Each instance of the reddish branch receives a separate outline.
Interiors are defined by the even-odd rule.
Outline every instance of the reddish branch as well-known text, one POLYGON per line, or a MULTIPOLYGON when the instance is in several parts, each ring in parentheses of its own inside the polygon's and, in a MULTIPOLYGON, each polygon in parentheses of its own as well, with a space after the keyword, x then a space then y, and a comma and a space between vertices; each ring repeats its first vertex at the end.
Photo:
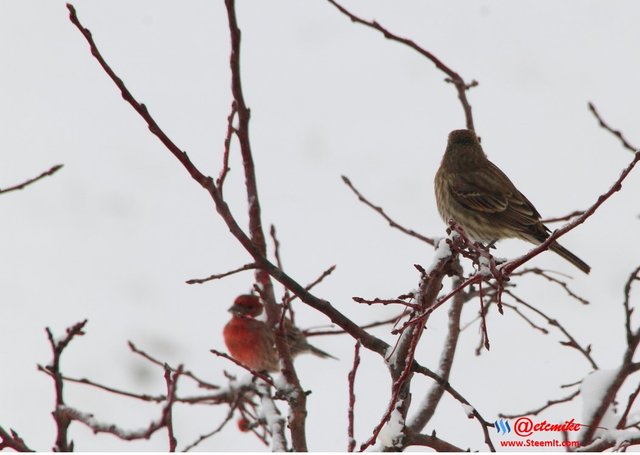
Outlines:
POLYGON ((435 436, 435 432, 431 435, 417 434, 409 432, 405 437, 405 446, 424 446, 429 447, 438 452, 461 453, 466 451, 454 445, 435 436))
POLYGON ((29 448, 21 437, 12 428, 8 432, 0 426, 0 451, 6 448, 12 449, 18 452, 35 452, 29 448))
POLYGON ((228 164, 229 162, 230 147, 233 134, 237 131, 233 125, 233 121, 235 116, 237 112, 237 107, 235 99, 232 104, 231 111, 227 119, 227 131, 226 136, 224 142, 223 163, 223 167, 216 182, 220 192, 222 193, 225 179, 230 169, 228 164))
POLYGON ((598 208, 615 193, 621 190, 622 184, 625 179, 633 169, 640 159, 640 152, 636 152, 633 159, 629 164, 622 172, 620 176, 607 192, 598 197, 595 203, 586 210, 583 214, 552 233, 546 240, 526 254, 505 264, 501 267, 501 271, 507 276, 518 267, 544 251, 548 249, 549 245, 584 222, 595 213, 598 208))
POLYGON ((589 102, 588 105, 589 109, 593 114, 596 118, 600 126, 611 133, 618 138, 624 147, 633 153, 635 153, 639 148, 635 147, 628 142, 621 131, 613 128, 605 122, 601 116, 593 103, 589 102))
POLYGON ((357 190, 350 180, 350 179, 345 176, 341 176, 343 181, 354 193, 362 203, 371 208, 382 216, 389 224, 393 228, 395 228, 408 235, 431 245, 435 246, 435 241, 413 230, 404 227, 396 222, 387 215, 382 207, 374 205, 357 190))
POLYGON ((327 0, 342 13, 350 18, 352 22, 360 24, 378 31, 387 39, 401 43, 416 51, 429 60, 441 71, 447 75, 446 82, 452 83, 455 87, 465 115, 467 129, 474 130, 474 124, 472 116, 472 109, 467 99, 466 91, 479 84, 475 80, 468 84, 461 76, 446 65, 432 53, 416 44, 414 41, 397 35, 391 32, 375 21, 367 21, 355 15, 333 0, 327 0))
POLYGON ((66 329, 66 336, 61 339, 56 340, 50 328, 46 328, 47 335, 53 354, 53 359, 51 363, 45 367, 49 372, 54 381, 55 393, 56 397, 55 402, 55 409, 52 414, 55 422, 57 431, 56 440, 54 447, 54 451, 66 452, 73 451, 73 442, 69 441, 68 436, 68 429, 71 421, 65 414, 60 411, 65 405, 63 389, 64 385, 63 376, 60 367, 61 357, 68 344, 72 341, 74 337, 84 335, 83 329, 89 320, 85 320, 74 325, 66 329))
POLYGON ((583 355, 583 356, 589 363, 594 370, 599 369, 595 361, 591 355, 591 345, 584 347, 577 342, 577 341, 559 321, 550 317, 540 310, 516 295, 510 290, 504 290, 504 293, 510 296, 519 304, 527 308, 541 317, 550 325, 557 328, 567 339, 566 341, 560 341, 560 344, 575 349, 583 355))
POLYGON ((356 398, 355 393, 355 379, 357 370, 360 363, 360 349, 361 345, 360 342, 356 342, 355 346, 353 366, 348 375, 348 391, 349 395, 348 414, 348 447, 347 451, 352 452, 354 451, 356 443, 354 436, 354 410, 356 398))
POLYGON ((51 176, 64 166, 60 164, 54 166, 48 170, 42 173, 36 177, 28 180, 24 182, 4 189, 0 189, 0 194, 18 190, 21 190, 30 185, 47 176, 51 176))
POLYGON ((632 407, 635 401, 640 393, 640 382, 635 390, 629 396, 627 401, 627 405, 620 419, 616 428, 621 429, 627 427, 627 420, 632 407))

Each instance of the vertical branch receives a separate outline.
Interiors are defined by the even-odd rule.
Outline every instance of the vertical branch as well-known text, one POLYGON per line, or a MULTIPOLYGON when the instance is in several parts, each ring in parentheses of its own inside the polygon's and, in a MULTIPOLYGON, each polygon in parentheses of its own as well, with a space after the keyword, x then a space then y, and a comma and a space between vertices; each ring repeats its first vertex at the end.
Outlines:
MULTIPOLYGON (((240 66, 241 32, 238 26, 235 9, 235 0, 225 0, 231 40, 231 53, 230 60, 232 92, 237 111, 238 121, 238 126, 236 134, 239 140, 244 170, 248 204, 249 218, 249 231, 251 240, 261 255, 266 258, 266 244, 261 217, 261 209, 258 194, 255 169, 249 137, 249 128, 250 112, 245 101, 242 88, 240 66)), ((293 449, 297 451, 306 451, 307 447, 305 430, 306 414, 306 395, 300 384, 289 350, 284 331, 274 330, 277 350, 282 362, 282 371, 286 381, 293 387, 293 393, 287 394, 291 415, 289 420, 293 449)), ((276 303, 275 295, 269 272, 263 268, 256 268, 256 280, 262 288, 262 294, 264 298, 267 317, 270 327, 274 328, 278 322, 281 310, 276 303)))
POLYGON ((53 450, 60 452, 68 452, 73 451, 73 442, 68 440, 68 429, 71 421, 66 414, 62 411, 65 406, 63 390, 64 380, 60 367, 62 354, 64 350, 75 336, 79 336, 84 334, 83 330, 87 322, 86 318, 84 321, 77 323, 71 327, 67 328, 65 337, 56 341, 50 328, 46 329, 47 336, 53 353, 53 359, 51 364, 46 367, 54 381, 55 393, 56 397, 55 404, 55 409, 52 414, 55 422, 57 431, 56 440, 53 450))
POLYGON ((348 375, 349 402, 348 407, 348 452, 353 452, 355 448, 356 442, 354 436, 354 410, 356 398, 355 393, 355 379, 357 370, 360 363, 360 350, 361 344, 358 340, 355 345, 354 358, 352 369, 348 375))
MULTIPOLYGON (((584 445, 591 443, 595 433, 607 411, 614 401, 618 392, 627 378, 636 371, 633 360, 637 349, 640 343, 640 327, 633 332, 631 337, 627 339, 628 348, 625 352, 622 365, 616 375, 602 399, 599 406, 594 412, 582 437, 581 444, 584 445)), ((626 314, 627 323, 630 325, 631 310, 629 300, 632 283, 638 279, 638 273, 640 273, 640 266, 630 274, 624 290, 625 296, 623 304, 626 314)), ((636 156, 640 155, 639 151, 636 156)))
MULTIPOLYGON (((424 331, 429 312, 435 305, 438 294, 441 288, 444 277, 451 272, 452 262, 456 253, 452 253, 445 242, 441 242, 443 250, 447 249, 447 254, 436 252, 437 260, 430 269, 429 273, 423 275, 416 300, 423 315, 418 317, 421 322, 405 327, 399 342, 392 356, 388 360, 391 377, 393 381, 391 398, 386 411, 379 423, 374 429, 371 437, 359 447, 361 452, 375 443, 380 433, 395 411, 399 412, 405 423, 411 399, 410 390, 411 379, 414 369, 415 353, 418 343, 424 331)), ((395 449, 403 446, 404 442, 400 439, 393 442, 394 447, 386 447, 383 449, 395 449)))
POLYGON ((179 377, 183 372, 183 365, 179 365, 176 371, 174 373, 168 364, 164 364, 165 371, 164 376, 167 388, 167 403, 163 410, 161 422, 163 426, 166 426, 169 440, 169 452, 176 452, 177 442, 174 432, 172 415, 173 411, 173 406, 176 400, 177 382, 179 377))
MULTIPOLYGON (((449 314, 448 334, 440 358, 440 365, 438 374, 443 380, 448 382, 452 367, 460 332, 460 321, 463 305, 467 301, 466 294, 461 291, 454 296, 452 305, 449 314)), ((418 433, 422 431, 433 416, 442 396, 446 390, 440 383, 435 383, 430 390, 418 410, 418 414, 413 419, 409 426, 414 433, 418 433)), ((452 281, 452 288, 458 287, 463 280, 458 276, 452 281)))

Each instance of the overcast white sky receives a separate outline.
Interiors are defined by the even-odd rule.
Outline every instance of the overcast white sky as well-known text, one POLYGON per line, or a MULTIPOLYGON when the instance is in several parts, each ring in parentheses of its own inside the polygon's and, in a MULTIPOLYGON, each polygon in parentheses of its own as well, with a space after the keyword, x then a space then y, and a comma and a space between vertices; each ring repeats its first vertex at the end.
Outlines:
MULTIPOLYGON (((15 428, 32 448, 46 450, 54 445, 53 386, 34 366, 51 358, 44 330, 47 325, 57 332, 88 317, 87 335, 73 342, 62 362, 65 373, 151 394, 163 392, 162 372, 127 352, 127 339, 172 364, 181 363, 214 383, 224 384, 223 369, 238 372, 236 367, 209 354, 209 348, 224 349, 221 333, 232 298, 251 289, 251 272, 201 286, 186 286, 184 280, 226 271, 250 261, 214 211, 210 198, 189 177, 127 104, 90 54, 83 37, 68 20, 64 1, 0 2, 0 188, 18 183, 60 162, 63 170, 23 191, 0 195, 0 426, 15 428)), ((414 263, 429 265, 433 249, 393 230, 352 196, 339 177, 343 174, 398 221, 429 236, 444 236, 431 185, 450 130, 465 126, 455 92, 433 65, 416 53, 350 21, 325 1, 238 1, 238 19, 243 32, 242 69, 246 99, 252 111, 251 133, 265 224, 277 225, 285 268, 302 283, 310 282, 333 263, 338 269, 316 292, 361 324, 391 316, 394 308, 357 306, 350 297, 394 297, 418 286, 414 263)), ((586 208, 613 182, 632 157, 588 113, 587 102, 594 101, 605 118, 638 145, 640 6, 634 2, 488 2, 348 1, 344 5, 429 49, 466 79, 480 82, 469 94, 485 151, 512 179, 546 217, 586 208)), ((79 1, 73 2, 107 60, 175 142, 208 174, 218 174, 230 102, 226 13, 222 1, 79 1)), ((639 261, 640 174, 636 170, 618 193, 594 216, 562 242, 594 268, 588 278, 550 252, 537 257, 531 264, 572 274, 572 288, 592 302, 588 307, 566 299, 563 293, 540 279, 518 279, 518 294, 564 324, 582 344, 592 344, 595 359, 603 369, 618 366, 624 347, 622 286, 639 261)), ((580 380, 591 370, 582 357, 558 344, 561 336, 536 333, 512 313, 488 318, 492 349, 476 358, 477 324, 463 332, 451 381, 487 419, 528 409, 568 393, 559 385, 580 380)), ((309 448, 328 451, 346 449, 346 377, 351 365, 353 342, 343 336, 314 338, 313 343, 341 358, 338 362, 303 356, 296 361, 304 387, 313 391, 309 398, 309 448)), ((66 387, 68 404, 129 429, 141 428, 158 415, 158 407, 115 397, 79 385, 66 387)), ((365 441, 388 402, 388 377, 379 357, 365 353, 357 383, 356 438, 365 441)), ((466 448, 483 449, 481 429, 447 396, 427 430, 466 448)), ((226 413, 226 408, 181 407, 174 413, 180 448, 215 427, 226 413)), ((73 424, 71 434, 80 450, 166 450, 166 433, 160 432, 149 441, 126 443, 73 424)), ((417 358, 435 369, 446 326, 446 306, 431 319, 417 358)), ((230 426, 200 447, 204 450, 263 450, 257 439, 230 426)), ((240 220, 246 220, 238 153, 234 153, 225 195, 240 220)), ((579 401, 544 414, 553 421, 581 417, 579 401)), ((299 305, 297 320, 302 327, 327 324, 325 317, 299 305)), ((513 257, 530 249, 516 241, 499 243, 498 256, 513 257)), ((413 391, 416 402, 430 383, 418 378, 413 391)), ((470 303, 462 316, 466 323, 477 315, 477 302, 470 303)), ((387 328, 374 333, 393 343, 387 328)))

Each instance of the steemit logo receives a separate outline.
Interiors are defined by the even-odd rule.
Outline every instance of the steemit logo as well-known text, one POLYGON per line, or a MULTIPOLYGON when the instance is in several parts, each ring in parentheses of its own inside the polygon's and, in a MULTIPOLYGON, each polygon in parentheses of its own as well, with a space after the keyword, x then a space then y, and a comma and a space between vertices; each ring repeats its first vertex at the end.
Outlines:
POLYGON ((494 422, 494 425, 498 434, 504 434, 509 433, 511 432, 511 428, 508 420, 503 419, 499 419, 494 422))

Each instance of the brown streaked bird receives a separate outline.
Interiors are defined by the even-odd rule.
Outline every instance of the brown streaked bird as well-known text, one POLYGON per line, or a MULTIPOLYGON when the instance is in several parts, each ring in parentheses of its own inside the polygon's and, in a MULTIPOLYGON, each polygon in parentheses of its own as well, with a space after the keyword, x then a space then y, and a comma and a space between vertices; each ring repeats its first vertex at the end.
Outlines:
MULTIPOLYGON (((225 326, 223 330, 224 341, 232 357, 252 369, 258 371, 267 371, 272 372, 279 371, 279 359, 275 344, 274 335, 265 322, 255 319, 263 312, 263 306, 258 296, 252 295, 239 295, 229 309, 232 314, 232 318, 225 326)), ((336 358, 329 354, 309 344, 304 335, 288 318, 284 319, 285 334, 292 358, 302 353, 308 352, 322 358, 336 358)))
MULTIPOLYGON (((518 238, 538 245, 549 237, 550 231, 541 221, 541 216, 531 202, 520 192, 506 175, 487 158, 474 132, 470 130, 456 130, 449 134, 448 143, 440 166, 434 180, 435 192, 438 209, 443 220, 447 223, 451 219, 455 220, 473 240, 485 243, 507 238, 518 238)), ((585 273, 590 273, 590 266, 557 242, 552 242, 549 248, 571 263, 585 273)))

